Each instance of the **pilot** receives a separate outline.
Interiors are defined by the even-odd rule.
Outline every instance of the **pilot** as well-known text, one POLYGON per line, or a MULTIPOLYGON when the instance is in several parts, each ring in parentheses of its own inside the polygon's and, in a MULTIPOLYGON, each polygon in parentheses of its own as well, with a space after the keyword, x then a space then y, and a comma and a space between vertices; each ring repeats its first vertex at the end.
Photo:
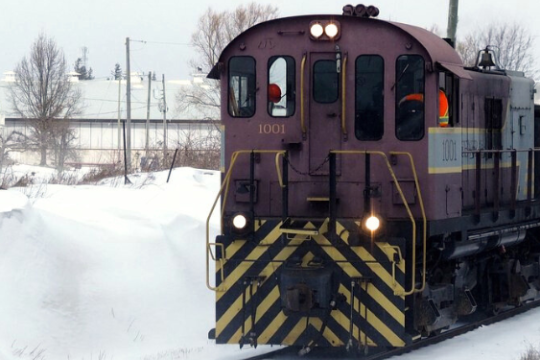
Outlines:
MULTIPOLYGON (((449 127, 449 106, 447 97, 444 91, 441 87, 439 90, 439 127, 449 127)), ((414 101, 423 102, 424 100, 424 95, 417 93, 407 95, 400 100, 399 104, 400 108, 404 102, 410 101, 414 101)))
POLYGON ((439 126, 442 127, 448 127, 449 125, 449 106, 447 97, 443 89, 441 87, 439 90, 439 126))

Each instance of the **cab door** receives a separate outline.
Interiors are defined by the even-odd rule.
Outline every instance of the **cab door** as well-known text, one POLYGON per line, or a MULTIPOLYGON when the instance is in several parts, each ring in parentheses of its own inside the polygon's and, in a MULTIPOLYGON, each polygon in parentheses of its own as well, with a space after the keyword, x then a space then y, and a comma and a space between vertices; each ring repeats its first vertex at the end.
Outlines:
MULTIPOLYGON (((329 175, 329 167, 327 159, 328 155, 331 150, 340 150, 342 141, 341 132, 341 106, 342 102, 341 85, 341 52, 330 52, 326 53, 310 53, 310 73, 311 79, 310 84, 311 88, 309 98, 309 144, 310 154, 309 167, 310 175, 329 175)), ((337 157, 337 169, 338 175, 340 170, 340 157, 337 157)))

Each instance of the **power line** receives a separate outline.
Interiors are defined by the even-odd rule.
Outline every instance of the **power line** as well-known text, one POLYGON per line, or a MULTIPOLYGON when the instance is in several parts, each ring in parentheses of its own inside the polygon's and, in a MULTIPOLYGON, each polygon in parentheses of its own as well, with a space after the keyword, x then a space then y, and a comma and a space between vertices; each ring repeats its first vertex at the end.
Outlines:
POLYGON ((185 43, 171 42, 155 41, 139 40, 131 40, 130 38, 130 41, 134 41, 139 42, 146 44, 154 44, 169 45, 188 46, 193 46, 189 43, 185 43))
MULTIPOLYGON (((87 101, 93 101, 108 102, 112 102, 116 103, 119 101, 115 100, 109 99, 89 98, 84 97, 80 98, 87 101)), ((144 101, 139 100, 137 101, 132 101, 132 103, 136 103, 145 104, 147 103, 144 101)), ((125 95, 124 98, 123 100, 125 100, 125 95)))
MULTIPOLYGON (((117 110, 113 110, 115 111, 106 111, 95 113, 84 113, 85 118, 86 117, 91 116, 98 116, 108 114, 117 114, 117 110)), ((145 105, 137 107, 134 107, 131 109, 136 110, 146 109, 146 103, 145 105)), ((126 112, 124 108, 122 112, 126 112)), ((155 106, 152 107, 155 108, 155 106)))

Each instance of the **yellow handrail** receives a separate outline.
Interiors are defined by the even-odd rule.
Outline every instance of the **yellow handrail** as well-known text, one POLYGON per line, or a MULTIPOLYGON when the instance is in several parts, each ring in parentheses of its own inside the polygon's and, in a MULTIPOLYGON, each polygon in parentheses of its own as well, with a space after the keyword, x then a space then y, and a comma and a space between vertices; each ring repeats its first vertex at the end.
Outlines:
POLYGON ((302 59, 301 63, 300 86, 300 106, 301 128, 302 134, 304 137, 306 133, 305 120, 304 97, 304 80, 305 64, 307 59, 307 55, 305 54, 302 59))
POLYGON ((423 260, 422 281, 422 285, 420 289, 414 290, 417 292, 422 292, 425 288, 426 282, 426 278, 427 242, 427 220, 424 206, 420 188, 417 174, 413 158, 411 154, 407 152, 390 152, 390 155, 400 155, 407 156, 409 159, 418 195, 419 203, 421 211, 423 222, 423 260))
MULTIPOLYGON (((385 162, 407 212, 412 224, 412 249, 411 272, 412 276, 411 289, 402 293, 396 294, 406 296, 414 293, 423 291, 425 287, 427 232, 427 221, 417 174, 415 167, 414 160, 411 154, 406 152, 390 152, 391 155, 403 155, 408 157, 409 159, 418 195, 423 221, 423 259, 422 286, 418 289, 415 285, 416 259, 416 223, 407 201, 386 154, 379 151, 343 150, 335 150, 330 153, 348 155, 354 155, 371 154, 381 156, 385 162)), ((206 285, 211 290, 216 291, 217 287, 210 285, 210 273, 209 269, 210 257, 214 260, 216 259, 211 250, 211 246, 221 246, 223 255, 225 251, 223 244, 214 243, 210 243, 209 239, 210 227, 210 219, 220 198, 223 193, 228 194, 232 171, 236 163, 238 156, 243 154, 260 153, 260 154, 271 153, 276 154, 275 162, 278 179, 280 187, 284 187, 282 175, 279 164, 279 158, 287 153, 285 150, 243 150, 234 152, 231 156, 231 161, 218 194, 212 206, 206 222, 206 285)), ((224 196, 221 212, 221 216, 223 216, 225 209, 227 197, 224 196)), ((223 256, 219 260, 223 269, 223 256)), ((221 275, 221 280, 224 281, 224 274, 222 270, 221 275)), ((223 223, 222 225, 222 234, 223 232, 223 223)))
MULTIPOLYGON (((210 283, 210 257, 215 260, 216 259, 213 254, 211 248, 212 245, 222 247, 222 253, 225 254, 225 249, 222 244, 210 243, 209 235, 210 233, 210 220, 220 198, 223 193, 228 194, 229 190, 232 171, 236 163, 238 156, 242 154, 247 154, 256 153, 263 154, 272 153, 276 154, 276 169, 280 186, 283 188, 284 186, 281 172, 279 168, 279 157, 286 154, 286 150, 242 150, 232 153, 229 168, 223 180, 221 187, 212 206, 206 222, 206 286, 211 290, 216 291, 217 287, 212 286, 210 283)), ((224 195, 221 212, 221 217, 223 217, 225 209, 227 197, 224 195)), ((224 281, 224 274, 222 270, 221 275, 221 280, 224 281)), ((223 270, 223 260, 219 259, 222 268, 223 270)), ((221 224, 221 233, 223 233, 223 224, 221 224)))
MULTIPOLYGON (((403 259, 403 258, 400 246, 385 244, 387 245, 382 245, 381 248, 388 248, 394 250, 398 256, 399 260, 398 263, 400 263, 403 259)), ((393 281, 392 283, 395 287, 397 283, 396 278, 396 262, 392 260, 392 279, 393 281)))
POLYGON ((342 73, 342 109, 341 113, 342 121, 342 130, 343 134, 346 138, 347 135, 346 118, 346 82, 347 84, 346 77, 346 68, 348 57, 346 54, 343 60, 342 73))
MULTIPOLYGON (((349 155, 359 155, 372 154, 381 156, 385 162, 403 203, 404 204, 412 226, 412 242, 411 271, 412 280, 411 285, 411 289, 402 293, 396 293, 396 295, 401 295, 406 296, 421 291, 420 289, 416 289, 415 283, 416 261, 416 223, 414 217, 395 174, 388 159, 388 158, 384 152, 376 151, 348 150, 334 150, 330 153, 349 155)), ((426 242, 426 221, 425 214, 423 210, 423 203, 421 195, 419 195, 419 201, 421 205, 422 213, 424 220, 424 245, 426 242)), ((418 193, 420 194, 416 174, 412 160, 412 156, 410 157, 418 193)), ((398 155, 409 153, 394 153, 398 155)), ((425 260, 424 262, 424 270, 425 268, 425 260)), ((424 257, 425 255, 425 248, 424 250, 424 257)))
POLYGON ((285 155, 285 151, 281 151, 283 152, 278 152, 276 155, 275 161, 277 174, 278 175, 278 179, 280 186, 282 189, 286 187, 284 186, 282 176, 279 165, 279 160, 280 156, 284 156, 285 155))
MULTIPOLYGON (((224 188, 229 182, 232 167, 230 167, 226 174, 220 189, 216 198, 212 206, 206 222, 206 284, 208 289, 215 291, 217 288, 210 285, 209 273, 210 263, 211 244, 209 240, 210 228, 210 219, 219 200, 224 188)), ((237 155, 233 154, 231 160, 232 164, 236 159, 237 155)), ((222 282, 224 279, 223 270, 221 276, 222 282)))

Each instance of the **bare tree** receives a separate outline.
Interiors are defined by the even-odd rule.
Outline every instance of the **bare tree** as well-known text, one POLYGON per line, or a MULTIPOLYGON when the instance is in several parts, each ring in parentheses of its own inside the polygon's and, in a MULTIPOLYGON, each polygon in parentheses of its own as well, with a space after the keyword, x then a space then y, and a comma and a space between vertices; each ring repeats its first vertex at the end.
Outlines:
POLYGON ((50 138, 50 146, 53 150, 54 158, 54 163, 60 174, 64 169, 66 161, 71 160, 77 160, 77 155, 74 144, 77 138, 74 130, 71 126, 69 119, 59 119, 54 122, 50 130, 51 135, 50 138))
POLYGON ((192 35, 191 44, 195 49, 199 56, 191 65, 195 69, 199 67, 210 70, 216 63, 225 46, 237 36, 244 31, 256 24, 265 21, 278 17, 278 9, 270 5, 264 5, 253 2, 245 6, 241 5, 231 11, 216 12, 210 8, 199 18, 197 29, 192 35))
POLYGON ((218 81, 213 81, 203 80, 203 83, 194 83, 187 87, 181 88, 176 95, 176 107, 177 111, 182 112, 186 111, 198 118, 218 119, 220 114, 220 87, 218 81))
POLYGON ((24 57, 16 66, 17 80, 10 88, 9 96, 14 110, 21 117, 27 119, 30 130, 26 143, 29 147, 40 151, 40 165, 47 165, 47 151, 53 143, 57 143, 62 132, 58 131, 58 121, 68 122, 75 115, 80 113, 81 94, 78 89, 74 89, 67 76, 67 66, 63 51, 59 48, 54 40, 49 38, 44 34, 40 34, 33 44, 28 58, 24 57))
MULTIPOLYGON (((271 5, 264 5, 253 2, 247 5, 242 5, 231 11, 217 12, 210 8, 200 17, 196 31, 192 34, 191 43, 199 57, 191 61, 190 65, 194 72, 210 71, 217 62, 221 53, 227 44, 242 32, 254 25, 261 22, 276 18, 278 14, 278 8, 271 5)), ((176 98, 179 111, 195 109, 201 113, 204 118, 216 119, 219 115, 220 101, 220 92, 219 83, 215 81, 206 81, 188 88, 184 88, 177 94, 176 98)))
POLYGON ((481 30, 477 30, 467 35, 464 41, 457 44, 457 50, 466 66, 475 66, 479 50, 484 49, 489 45, 497 50, 498 62, 499 66, 504 69, 522 71, 532 78, 537 78, 539 74, 538 68, 536 67, 533 55, 534 49, 534 38, 531 34, 522 24, 516 23, 512 24, 504 23, 497 24, 493 23, 481 30))
POLYGON ((226 19, 228 13, 225 11, 220 13, 216 12, 211 8, 208 8, 207 10, 199 19, 196 31, 192 34, 191 43, 198 55, 198 58, 194 61, 192 60, 190 65, 193 68, 201 67, 209 70, 217 61, 221 52, 227 43, 224 30, 226 19))
POLYGON ((182 132, 182 137, 176 145, 178 152, 173 166, 186 166, 195 167, 203 169, 207 169, 218 170, 220 165, 220 156, 221 134, 216 124, 209 122, 206 128, 197 130, 189 129, 182 132))
MULTIPOLYGON (((24 135, 21 133, 16 131, 12 131, 8 133, 4 133, 4 129, 0 128, 0 175, 1 177, 3 172, 4 166, 9 165, 9 153, 19 146, 24 140, 24 135)), ((0 187, 3 183, 3 179, 0 183, 0 187)))

